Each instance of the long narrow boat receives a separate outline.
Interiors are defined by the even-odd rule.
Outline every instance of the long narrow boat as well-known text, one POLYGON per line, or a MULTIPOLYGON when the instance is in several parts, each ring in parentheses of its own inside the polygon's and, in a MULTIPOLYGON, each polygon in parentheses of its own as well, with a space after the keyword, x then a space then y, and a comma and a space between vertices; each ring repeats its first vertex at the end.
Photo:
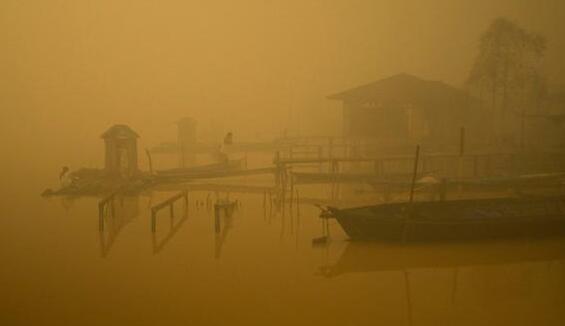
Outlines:
POLYGON ((344 209, 330 208, 322 216, 335 218, 351 239, 370 239, 390 241, 445 241, 493 238, 533 237, 565 234, 565 195, 546 197, 472 199, 426 202, 384 204, 371 206, 344 209))

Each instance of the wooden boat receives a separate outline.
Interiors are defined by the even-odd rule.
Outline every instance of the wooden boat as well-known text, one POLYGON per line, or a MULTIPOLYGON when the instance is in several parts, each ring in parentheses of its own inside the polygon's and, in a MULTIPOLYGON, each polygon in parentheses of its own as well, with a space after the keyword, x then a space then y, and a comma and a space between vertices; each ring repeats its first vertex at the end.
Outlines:
POLYGON ((470 199, 443 201, 387 204, 344 209, 330 208, 321 217, 334 217, 351 239, 370 239, 390 241, 449 241, 492 238, 531 237, 565 234, 565 195, 559 196, 519 198, 470 199))

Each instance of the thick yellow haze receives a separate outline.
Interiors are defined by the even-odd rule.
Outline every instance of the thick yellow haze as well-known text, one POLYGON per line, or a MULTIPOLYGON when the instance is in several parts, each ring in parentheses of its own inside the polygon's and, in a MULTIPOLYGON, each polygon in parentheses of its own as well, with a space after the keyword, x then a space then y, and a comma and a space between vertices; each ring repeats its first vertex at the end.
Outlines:
POLYGON ((39 0, 35 1, 3 0, 0 4, 0 41, 2 45, 0 65, 0 144, 8 151, 18 148, 19 157, 9 156, 10 161, 33 161, 39 157, 52 159, 54 165, 71 161, 80 164, 101 164, 98 135, 113 123, 128 123, 141 134, 144 147, 174 137, 174 123, 180 116, 191 116, 200 121, 200 135, 212 137, 231 129, 239 139, 251 140, 278 135, 285 129, 302 134, 331 134, 340 128, 339 105, 326 99, 327 94, 403 71, 461 86, 476 52, 477 38, 494 17, 507 16, 528 29, 542 33, 548 38, 547 68, 551 83, 563 84, 565 42, 563 17, 565 2, 557 0, 454 1, 450 0, 409 1, 347 0, 313 1, 147 1, 101 0, 83 1, 39 0))

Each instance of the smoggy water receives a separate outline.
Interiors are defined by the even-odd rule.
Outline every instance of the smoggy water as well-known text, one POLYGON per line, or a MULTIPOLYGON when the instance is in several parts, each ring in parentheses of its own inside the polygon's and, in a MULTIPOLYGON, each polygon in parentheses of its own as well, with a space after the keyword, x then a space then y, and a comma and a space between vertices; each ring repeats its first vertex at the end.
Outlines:
POLYGON ((337 224, 331 224, 332 241, 327 247, 312 248, 312 238, 321 236, 322 231, 317 208, 306 204, 285 211, 285 216, 264 203, 262 194, 230 194, 230 199, 238 199, 241 205, 231 218, 222 220, 222 232, 215 235, 213 212, 196 202, 205 202, 209 192, 190 193, 188 211, 179 203, 171 221, 168 209, 159 213, 156 236, 151 233, 149 207, 167 198, 173 193, 156 192, 142 196, 120 198, 115 203, 114 216, 106 216, 104 231, 100 233, 96 198, 68 199, 59 198, 43 199, 38 195, 52 177, 43 176, 3 192, 0 245, 0 325, 389 325, 564 325, 565 315, 565 240, 557 239, 445 245, 405 245, 348 242, 337 224))

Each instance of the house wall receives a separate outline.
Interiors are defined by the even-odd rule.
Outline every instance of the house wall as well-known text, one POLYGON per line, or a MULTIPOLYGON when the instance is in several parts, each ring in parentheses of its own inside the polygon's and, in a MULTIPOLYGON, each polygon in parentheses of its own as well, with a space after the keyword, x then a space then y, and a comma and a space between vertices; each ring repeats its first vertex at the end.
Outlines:
POLYGON ((129 139, 105 139, 105 170, 107 174, 112 175, 133 176, 138 172, 138 164, 137 141, 135 138, 129 139), (127 165, 124 171, 121 152, 125 151, 127 161, 127 165))
POLYGON ((344 136, 353 137, 367 137, 383 139, 406 139, 409 137, 408 122, 408 116, 405 110, 399 110, 396 108, 377 108, 364 105, 357 103, 344 103, 344 136))

